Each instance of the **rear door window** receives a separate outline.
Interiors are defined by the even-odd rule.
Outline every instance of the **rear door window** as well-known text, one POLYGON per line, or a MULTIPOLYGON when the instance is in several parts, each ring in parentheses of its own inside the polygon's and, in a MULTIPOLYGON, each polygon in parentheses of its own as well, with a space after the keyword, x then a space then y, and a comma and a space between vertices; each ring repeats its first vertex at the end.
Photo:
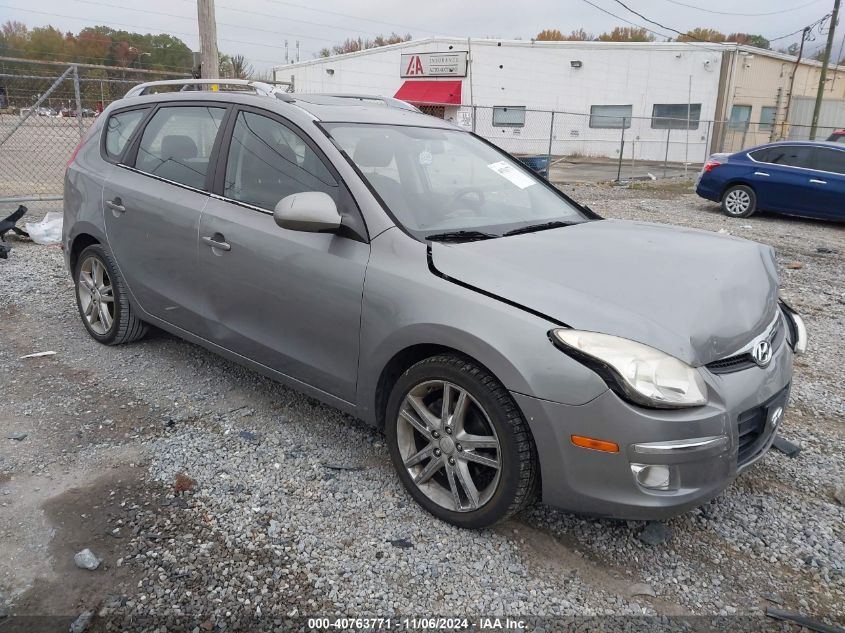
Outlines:
POLYGON ((820 170, 840 174, 845 174, 845 151, 826 148, 816 148, 813 153, 813 169, 820 170))
POLYGON ((160 108, 152 117, 143 132, 138 149, 135 165, 136 169, 164 179, 199 189, 204 189, 213 147, 226 110, 223 106, 170 106, 160 108))
POLYGON ((112 160, 117 161, 120 159, 129 143, 134 132, 149 110, 148 108, 144 108, 116 113, 110 116, 106 125, 104 146, 106 155, 112 160))
POLYGON ((803 168, 812 168, 812 147, 803 145, 783 145, 781 146, 773 146, 767 149, 767 158, 766 162, 774 164, 784 165, 803 168))

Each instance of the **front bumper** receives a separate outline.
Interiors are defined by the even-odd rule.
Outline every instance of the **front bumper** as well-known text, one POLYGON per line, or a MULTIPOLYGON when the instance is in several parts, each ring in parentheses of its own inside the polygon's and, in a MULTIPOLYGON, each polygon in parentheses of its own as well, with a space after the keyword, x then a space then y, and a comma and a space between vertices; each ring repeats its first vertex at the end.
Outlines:
POLYGON ((540 458, 543 502, 575 512, 625 519, 658 519, 675 515, 704 503, 724 490, 742 470, 761 457, 769 448, 782 420, 791 382, 793 351, 785 342, 778 349, 766 369, 756 367, 726 375, 705 373, 711 397, 707 405, 690 409, 672 410, 653 410, 630 405, 610 390, 582 406, 566 405, 515 393, 514 397, 529 422, 540 458), (616 453, 587 449, 574 445, 571 440, 573 434, 615 442, 620 448, 616 453), (642 483, 652 484, 666 474, 664 489, 649 488, 642 483))

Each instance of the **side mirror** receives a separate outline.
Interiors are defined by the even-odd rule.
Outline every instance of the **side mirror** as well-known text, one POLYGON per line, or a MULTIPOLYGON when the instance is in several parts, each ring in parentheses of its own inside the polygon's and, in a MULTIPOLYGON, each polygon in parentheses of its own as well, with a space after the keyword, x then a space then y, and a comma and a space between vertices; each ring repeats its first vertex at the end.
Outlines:
POLYGON ((277 225, 286 229, 307 232, 332 232, 338 230, 341 225, 341 218, 334 201, 327 193, 312 191, 289 195, 279 201, 275 207, 273 215, 277 225))

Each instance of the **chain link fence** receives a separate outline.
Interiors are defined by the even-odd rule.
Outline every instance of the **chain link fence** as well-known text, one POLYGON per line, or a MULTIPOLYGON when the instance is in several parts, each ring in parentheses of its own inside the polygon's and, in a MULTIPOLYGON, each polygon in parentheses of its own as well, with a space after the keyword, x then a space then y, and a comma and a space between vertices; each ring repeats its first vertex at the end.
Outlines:
MULTIPOLYGON (((698 111, 690 109, 686 117, 629 117, 504 107, 463 106, 458 112, 456 122, 468 128, 542 172, 547 170, 551 181, 567 180, 567 169, 576 166, 592 165, 594 169, 577 171, 593 180, 628 181, 663 176, 694 175, 712 153, 738 151, 744 148, 779 140, 809 140, 811 126, 724 121, 700 120, 698 111)), ((835 128, 818 127, 816 140, 825 140, 835 128)))
MULTIPOLYGON (((518 157, 554 182, 591 181, 629 181, 671 176, 693 176, 712 152, 736 152, 743 148, 781 139, 801 140, 810 139, 810 126, 700 120, 698 109, 692 107, 672 117, 632 117, 530 109, 519 107, 462 106, 456 110, 439 106, 436 115, 452 119, 518 157)), ((73 151, 100 112, 114 100, 122 98, 131 86, 146 80, 175 78, 166 74, 152 76, 127 69, 88 68, 81 64, 63 67, 0 63, 0 203, 61 199, 65 166, 73 151)), ((834 128, 818 128, 816 139, 825 139, 834 128)))
POLYGON ((36 62, 2 62, 0 66, 0 205, 36 200, 61 200, 65 167, 74 150, 101 111, 115 100, 122 98, 131 87, 144 81, 173 78, 170 74, 152 75, 127 69, 95 68, 71 64, 66 66, 40 65, 36 62))

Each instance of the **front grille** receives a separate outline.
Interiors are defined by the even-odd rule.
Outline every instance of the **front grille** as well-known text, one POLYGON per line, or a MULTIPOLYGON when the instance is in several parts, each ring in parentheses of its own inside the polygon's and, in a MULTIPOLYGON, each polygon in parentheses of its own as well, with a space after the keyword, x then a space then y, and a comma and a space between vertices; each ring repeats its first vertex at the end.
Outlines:
POLYGON ((764 448, 776 429, 768 428, 767 424, 772 411, 778 407, 784 407, 788 397, 789 385, 762 404, 740 414, 737 419, 738 429, 738 465, 741 466, 753 458, 764 448))
MULTIPOLYGON (((739 354, 714 361, 705 366, 714 374, 728 374, 758 366, 749 352, 739 354)), ((783 325, 783 320, 779 314, 777 319, 774 323, 767 338, 771 345, 774 354, 784 339, 785 332, 783 325)))
POLYGON ((750 354, 747 353, 722 359, 707 364, 707 368, 712 372, 718 374, 723 374, 730 373, 747 369, 756 365, 750 354))

